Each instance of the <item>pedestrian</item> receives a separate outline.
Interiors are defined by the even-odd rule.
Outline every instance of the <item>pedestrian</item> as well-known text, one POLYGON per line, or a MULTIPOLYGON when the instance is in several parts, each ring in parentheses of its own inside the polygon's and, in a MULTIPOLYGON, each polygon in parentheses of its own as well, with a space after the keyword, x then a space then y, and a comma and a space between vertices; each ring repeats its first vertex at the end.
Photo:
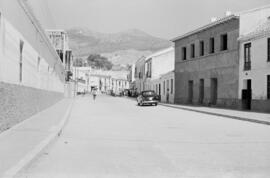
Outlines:
POLYGON ((166 100, 167 103, 169 103, 169 89, 167 89, 166 100))
POLYGON ((95 100, 97 95, 97 90, 95 88, 92 93, 93 97, 93 100, 95 100))

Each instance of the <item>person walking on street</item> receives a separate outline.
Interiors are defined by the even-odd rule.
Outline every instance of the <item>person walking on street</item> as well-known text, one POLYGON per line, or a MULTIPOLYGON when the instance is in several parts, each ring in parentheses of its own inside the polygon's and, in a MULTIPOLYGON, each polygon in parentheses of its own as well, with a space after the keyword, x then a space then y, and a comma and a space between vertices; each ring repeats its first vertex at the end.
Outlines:
POLYGON ((95 100, 97 95, 97 90, 95 88, 92 93, 93 97, 93 100, 95 100))

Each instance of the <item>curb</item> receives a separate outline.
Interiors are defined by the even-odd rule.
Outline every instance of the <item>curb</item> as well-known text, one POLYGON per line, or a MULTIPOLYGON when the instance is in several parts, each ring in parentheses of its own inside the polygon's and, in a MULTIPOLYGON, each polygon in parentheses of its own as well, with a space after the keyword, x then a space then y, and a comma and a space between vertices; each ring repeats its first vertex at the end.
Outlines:
POLYGON ((266 125, 270 125, 270 121, 266 121, 253 119, 241 117, 228 115, 224 114, 215 113, 206 111, 202 111, 194 109, 185 108, 180 106, 176 106, 168 105, 163 103, 159 103, 159 105, 161 105, 167 107, 179 109, 190 111, 206 114, 211 115, 217 116, 224 117, 232 119, 244 121, 249 122, 260 124, 266 125))
POLYGON ((3 178, 13 178, 17 174, 33 160, 51 143, 54 139, 60 136, 67 122, 71 112, 73 106, 74 100, 72 100, 68 107, 68 108, 61 121, 58 126, 54 127, 51 131, 53 132, 31 150, 27 155, 22 158, 16 165, 12 167, 3 174, 4 175, 3 178))

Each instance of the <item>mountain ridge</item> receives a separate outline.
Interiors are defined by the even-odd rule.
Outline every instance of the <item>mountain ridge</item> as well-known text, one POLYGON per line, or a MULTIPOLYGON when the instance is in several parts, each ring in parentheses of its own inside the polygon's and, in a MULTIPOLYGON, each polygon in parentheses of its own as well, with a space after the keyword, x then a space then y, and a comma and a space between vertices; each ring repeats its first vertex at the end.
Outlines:
POLYGON ((91 54, 106 54, 106 56, 113 56, 119 52, 120 56, 118 58, 114 58, 113 62, 119 64, 129 64, 135 61, 138 57, 138 55, 147 55, 152 52, 158 51, 158 50, 172 46, 172 42, 151 35, 141 30, 137 29, 129 29, 121 32, 113 33, 106 33, 96 32, 86 28, 77 27, 67 30, 68 36, 69 36, 70 46, 73 51, 74 55, 77 57, 85 58, 91 54), (121 58, 121 54, 125 58, 129 57, 132 59, 125 60, 121 58))

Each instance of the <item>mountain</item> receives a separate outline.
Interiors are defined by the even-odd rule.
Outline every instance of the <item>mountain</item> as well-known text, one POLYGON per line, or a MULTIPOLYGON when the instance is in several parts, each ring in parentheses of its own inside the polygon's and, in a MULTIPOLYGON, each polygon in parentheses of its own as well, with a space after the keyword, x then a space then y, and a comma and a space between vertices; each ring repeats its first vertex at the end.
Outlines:
POLYGON ((140 30, 136 29, 130 29, 122 32, 109 34, 96 32, 90 30, 86 28, 75 28, 67 30, 69 38, 69 44, 75 56, 85 58, 91 54, 101 54, 105 56, 115 64, 130 64, 134 62, 143 55, 147 55, 155 51, 171 46, 172 44, 170 41, 155 37, 148 34, 140 30))

